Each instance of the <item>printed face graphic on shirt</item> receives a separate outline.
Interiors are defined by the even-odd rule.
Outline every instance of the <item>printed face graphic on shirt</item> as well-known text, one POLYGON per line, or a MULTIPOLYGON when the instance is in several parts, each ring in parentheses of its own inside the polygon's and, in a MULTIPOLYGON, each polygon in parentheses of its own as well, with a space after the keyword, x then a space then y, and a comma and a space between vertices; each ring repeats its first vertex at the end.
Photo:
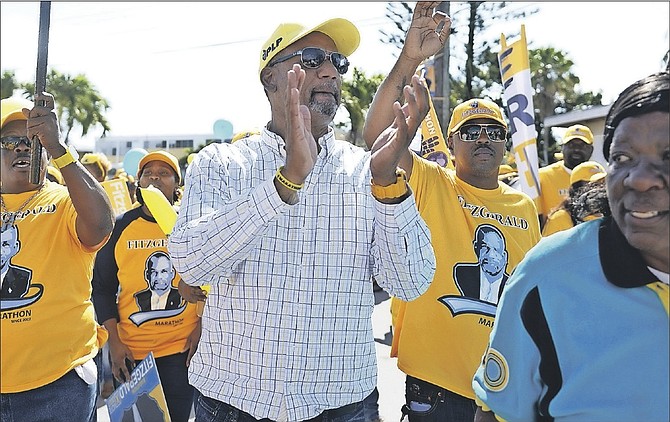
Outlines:
POLYGON ((172 280, 174 277, 175 273, 168 255, 162 252, 157 252, 149 257, 147 260, 146 274, 150 289, 159 294, 163 294, 169 290, 172 286, 172 280))
POLYGON ((461 295, 446 295, 437 299, 451 311, 453 316, 464 314, 478 314, 492 317, 495 315, 496 307, 504 286, 509 276, 505 271, 507 266, 508 255, 504 235, 497 227, 489 224, 482 224, 475 230, 473 242, 474 252, 477 259, 477 263, 456 263, 453 271, 454 281, 461 295))
POLYGON ((494 228, 493 230, 480 227, 477 232, 475 243, 475 251, 478 256, 478 261, 482 271, 492 276, 498 276, 505 269, 507 262, 507 253, 505 250, 505 243, 501 233, 494 228))
POLYGON ((12 264, 11 259, 17 255, 21 247, 21 243, 19 239, 19 230, 17 226, 9 224, 3 224, 0 233, 1 250, 0 259, 0 300, 0 311, 5 311, 17 309, 29 306, 38 301, 42 295, 43 291, 43 286, 39 284, 31 284, 32 274, 31 269, 12 264))
POLYGON ((158 251, 151 254, 146 260, 144 274, 144 278, 149 288, 133 293, 138 311, 130 315, 129 318, 137 327, 149 321, 161 319, 171 318, 178 315, 183 312, 186 307, 186 303, 182 298, 177 288, 172 286, 177 275, 169 256, 166 252, 158 251))
POLYGON ((12 257, 18 253, 20 246, 18 236, 18 230, 16 226, 7 224, 8 225, 2 225, 1 238, 1 244, 0 267, 3 272, 6 270, 12 257))

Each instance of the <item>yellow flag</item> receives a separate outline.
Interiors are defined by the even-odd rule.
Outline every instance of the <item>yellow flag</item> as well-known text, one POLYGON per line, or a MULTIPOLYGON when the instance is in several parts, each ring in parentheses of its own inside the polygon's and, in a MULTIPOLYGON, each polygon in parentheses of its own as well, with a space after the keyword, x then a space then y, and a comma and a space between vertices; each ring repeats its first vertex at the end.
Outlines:
POLYGON ((109 198, 115 215, 115 217, 130 209, 132 205, 127 185, 124 179, 114 179, 112 180, 108 180, 101 182, 101 184, 109 198))
MULTIPOLYGON (((432 100, 432 96, 429 95, 429 111, 421 125, 421 148, 420 155, 427 160, 435 162, 443 167, 454 168, 450 153, 447 146, 432 100)), ((425 77, 426 67, 418 69, 418 73, 425 77)))
POLYGON ((166 235, 170 234, 176 222, 177 217, 177 213, 170 203, 161 191, 152 185, 150 185, 146 188, 139 188, 144 202, 161 229, 166 235))
POLYGON ((537 133, 535 128, 533 98, 533 89, 530 76, 529 58, 524 25, 521 25, 521 39, 509 45, 506 42, 505 36, 501 33, 501 50, 498 56, 504 90, 503 95, 510 124, 509 130, 511 134, 515 161, 520 180, 520 190, 529 195, 532 199, 536 199, 540 194, 539 183, 539 170, 536 141, 537 133))

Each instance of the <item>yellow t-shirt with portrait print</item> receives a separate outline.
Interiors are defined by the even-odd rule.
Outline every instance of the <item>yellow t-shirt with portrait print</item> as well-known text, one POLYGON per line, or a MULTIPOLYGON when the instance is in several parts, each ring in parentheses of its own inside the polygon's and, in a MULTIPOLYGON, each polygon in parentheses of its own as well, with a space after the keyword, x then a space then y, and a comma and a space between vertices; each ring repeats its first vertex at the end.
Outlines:
POLYGON ((392 308, 395 322, 391 356, 397 356, 399 368, 406 374, 434 384, 473 400, 472 379, 484 353, 494 322, 497 300, 484 295, 494 286, 500 286, 492 294, 498 298, 507 279, 524 256, 540 239, 539 226, 535 207, 530 197, 501 183, 493 190, 477 189, 458 178, 453 170, 443 168, 413 154, 413 168, 409 182, 415 197, 418 209, 431 232, 431 241, 436 257, 436 271, 429 289, 417 299, 407 303, 393 297, 392 308), (486 284, 486 274, 490 274, 495 283, 486 284))
MULTIPOLYGON (((11 249, 7 270, 3 271, 0 319, 0 384, 2 393, 22 392, 46 385, 58 379, 75 367, 93 358, 107 338, 107 332, 96 323, 93 306, 90 299, 93 262, 96 251, 87 249, 79 240, 75 229, 76 213, 66 187, 47 181, 43 189, 26 206, 20 215, 2 210, 2 222, 7 223, 15 216, 15 226, 2 224, 3 254, 11 249)), ((16 194, 1 194, 8 211, 16 211, 35 191, 16 194)))
POLYGON ((95 262, 93 280, 93 297, 99 321, 103 323, 110 318, 116 318, 119 338, 131 351, 135 360, 142 360, 151 352, 158 358, 183 352, 188 338, 199 322, 195 304, 188 303, 180 295, 177 288, 180 277, 172 265, 167 249, 167 238, 154 218, 144 213, 139 203, 136 207, 118 216, 111 238, 99 252, 95 262))

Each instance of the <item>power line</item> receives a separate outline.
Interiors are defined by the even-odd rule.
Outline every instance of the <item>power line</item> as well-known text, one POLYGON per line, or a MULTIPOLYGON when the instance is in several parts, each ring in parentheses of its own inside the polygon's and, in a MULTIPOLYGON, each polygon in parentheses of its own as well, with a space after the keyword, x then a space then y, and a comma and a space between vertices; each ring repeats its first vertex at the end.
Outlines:
POLYGON ((168 53, 188 51, 207 48, 216 47, 227 46, 231 45, 242 44, 252 42, 256 42, 260 43, 263 39, 259 38, 253 38, 255 39, 240 40, 236 41, 224 42, 211 44, 186 47, 178 49, 166 50, 155 52, 152 54, 163 54, 168 53))

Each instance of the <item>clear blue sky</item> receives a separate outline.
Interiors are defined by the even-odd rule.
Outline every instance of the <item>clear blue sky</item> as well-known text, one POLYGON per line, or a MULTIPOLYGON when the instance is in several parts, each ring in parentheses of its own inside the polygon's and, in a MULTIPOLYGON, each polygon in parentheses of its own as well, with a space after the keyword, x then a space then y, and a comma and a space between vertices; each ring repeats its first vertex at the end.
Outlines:
MULTIPOLYGON (((257 77, 259 46, 281 21, 317 21, 336 16, 348 18, 359 26, 362 36, 361 46, 351 57, 352 63, 369 74, 388 72, 394 61, 395 48, 381 43, 379 29, 392 30, 392 25, 385 16, 386 2, 329 3, 188 2, 131 3, 52 2, 49 53, 49 68, 72 74, 84 73, 112 105, 108 115, 113 135, 146 135, 211 133, 214 122, 219 119, 231 120, 236 131, 264 125, 269 119, 269 107, 257 77)), ((669 2, 641 3, 520 3, 511 3, 518 9, 540 8, 538 13, 523 20, 499 23, 489 29, 491 38, 518 33, 521 24, 525 24, 530 48, 553 46, 566 52, 575 63, 574 72, 582 79, 581 90, 602 92, 607 104, 629 83, 661 68, 663 56, 668 49, 669 2)), ((35 75, 39 10, 39 2, 20 3, 2 1, 0 5, 1 70, 14 70, 20 81, 33 81, 35 75)), ((451 37, 452 49, 465 42, 461 38, 451 37)), ((452 1, 452 13, 463 5, 452 1)))

